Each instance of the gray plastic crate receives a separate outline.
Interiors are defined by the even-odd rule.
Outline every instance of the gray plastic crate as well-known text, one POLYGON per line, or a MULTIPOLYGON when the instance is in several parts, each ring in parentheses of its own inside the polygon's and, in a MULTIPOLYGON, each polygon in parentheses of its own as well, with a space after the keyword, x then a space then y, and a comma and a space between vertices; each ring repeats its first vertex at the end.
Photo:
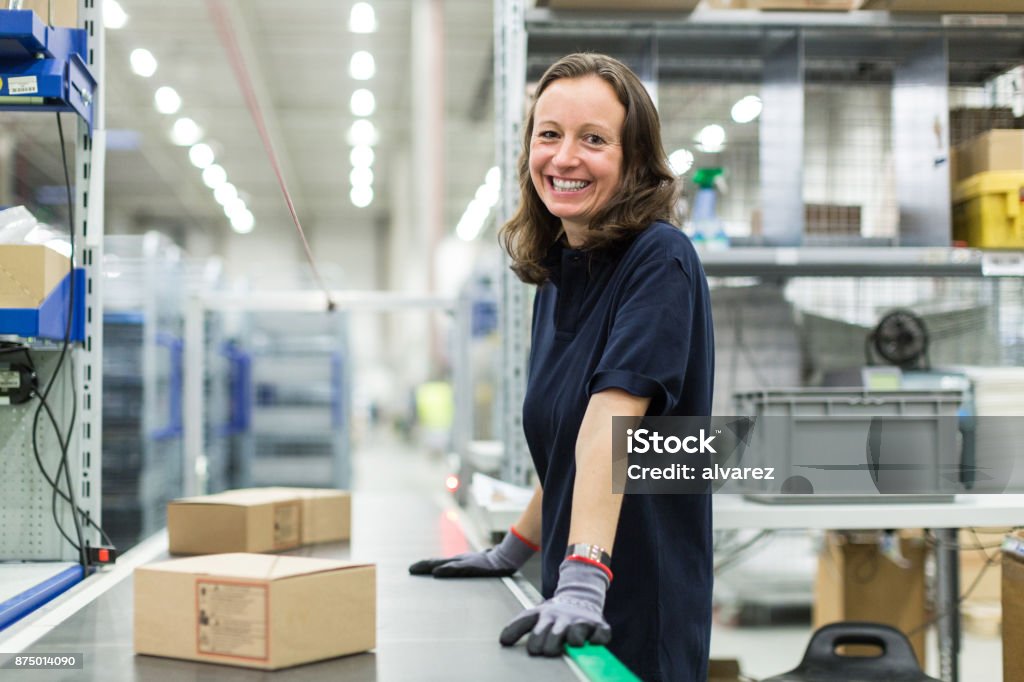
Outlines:
POLYGON ((755 499, 766 502, 893 501, 899 498, 947 500, 958 490, 960 457, 957 415, 964 396, 959 390, 916 391, 912 390, 874 391, 842 389, 798 388, 737 393, 733 396, 740 414, 756 417, 756 424, 741 464, 746 467, 774 467, 774 480, 745 480, 740 489, 755 499))

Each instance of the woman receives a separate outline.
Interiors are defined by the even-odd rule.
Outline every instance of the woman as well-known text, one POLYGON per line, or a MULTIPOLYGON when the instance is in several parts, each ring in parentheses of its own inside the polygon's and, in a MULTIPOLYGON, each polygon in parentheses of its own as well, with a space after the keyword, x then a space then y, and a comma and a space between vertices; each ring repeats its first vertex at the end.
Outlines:
POLYGON ((417 563, 409 570, 444 577, 512 574, 542 544, 542 592, 547 601, 514 619, 501 634, 501 643, 510 646, 528 633, 527 650, 534 655, 561 655, 565 643, 577 646, 587 641, 605 645, 643 680, 705 681, 709 645, 712 579, 711 500, 707 495, 617 495, 612 493, 612 416, 694 416, 711 414, 714 357, 710 303, 705 275, 690 241, 668 222, 678 188, 663 151, 657 111, 639 79, 622 63, 601 54, 572 54, 555 63, 542 77, 525 126, 524 152, 520 161, 521 205, 500 235, 519 278, 536 286, 529 379, 524 407, 524 429, 540 483, 529 506, 500 545, 485 552, 417 563))

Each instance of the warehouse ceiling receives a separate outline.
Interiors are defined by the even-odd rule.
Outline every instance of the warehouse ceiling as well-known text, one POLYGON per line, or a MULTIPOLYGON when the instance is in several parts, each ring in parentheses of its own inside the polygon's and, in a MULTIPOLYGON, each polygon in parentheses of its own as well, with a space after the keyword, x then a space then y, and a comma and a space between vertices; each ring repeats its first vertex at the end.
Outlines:
MULTIPOLYGON (((378 26, 375 33, 355 34, 347 28, 353 0, 225 0, 227 22, 240 48, 303 224, 318 229, 360 230, 387 218, 395 159, 408 153, 414 131, 411 95, 413 4, 412 0, 372 0, 378 26), (368 207, 358 208, 350 201, 348 128, 355 119, 349 108, 351 93, 362 86, 375 94, 376 109, 371 118, 379 133, 374 162, 374 199, 368 207), (366 49, 375 57, 376 73, 369 81, 355 81, 347 71, 352 53, 366 49)), ((193 119, 255 218, 255 230, 292 230, 286 207, 216 22, 217 14, 205 0, 119 0, 129 19, 122 29, 106 31, 106 92, 108 143, 106 179, 107 230, 162 228, 172 233, 194 229, 230 234, 230 224, 189 158, 189 147, 172 144, 169 131, 180 116, 193 119), (161 85, 175 88, 183 103, 175 115, 160 114, 154 107, 154 93, 161 85), (146 79, 134 73, 129 65, 132 50, 146 47, 158 61, 155 73, 146 79)), ((451 230, 493 162, 493 118, 491 112, 492 3, 481 0, 443 0, 446 124, 443 150, 449 166, 445 182, 445 228, 451 230)), ((21 193, 29 186, 60 182, 55 126, 49 116, 4 114, 4 122, 18 141, 21 193)))

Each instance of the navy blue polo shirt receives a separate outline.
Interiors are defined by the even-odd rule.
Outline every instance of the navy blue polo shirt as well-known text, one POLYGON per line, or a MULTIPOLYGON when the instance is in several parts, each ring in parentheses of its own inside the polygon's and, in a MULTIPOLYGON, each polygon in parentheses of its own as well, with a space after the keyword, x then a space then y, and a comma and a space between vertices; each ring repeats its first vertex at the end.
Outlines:
MULTIPOLYGON (((549 254, 550 279, 538 288, 535 299, 528 385, 524 405, 524 431, 543 489, 542 594, 551 598, 566 549, 571 517, 577 436, 591 394, 615 387, 651 399, 648 416, 701 416, 711 414, 714 363, 713 332, 708 286, 700 261, 689 239, 672 225, 658 221, 635 237, 629 245, 611 253, 589 253, 558 245, 549 254)), ((711 599, 713 579, 711 501, 710 495, 628 495, 624 498, 612 554, 613 577, 604 612, 614 634, 609 649, 644 680, 705 682, 711 623, 711 599)))

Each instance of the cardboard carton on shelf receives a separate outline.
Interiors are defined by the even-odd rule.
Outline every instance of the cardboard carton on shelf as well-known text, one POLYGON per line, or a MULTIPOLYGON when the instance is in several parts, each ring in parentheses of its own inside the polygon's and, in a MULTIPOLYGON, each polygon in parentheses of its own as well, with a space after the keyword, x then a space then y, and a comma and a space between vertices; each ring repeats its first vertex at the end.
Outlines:
POLYGON ((169 549, 172 554, 211 554, 229 552, 270 552, 291 549, 304 545, 350 539, 350 493, 336 490, 291 488, 253 488, 226 491, 218 494, 178 499, 169 503, 167 514, 169 549))
POLYGON ((70 266, 69 259, 51 248, 41 245, 0 244, 0 308, 38 308, 47 297, 68 275, 70 266))
POLYGON ((237 553, 184 558, 144 565, 134 571, 134 647, 135 653, 271 670, 367 651, 376 646, 376 565, 302 557, 237 553))
POLYGON ((864 9, 898 12, 931 13, 955 13, 962 14, 985 13, 1019 13, 1024 12, 1024 5, 1018 0, 869 0, 864 9))
MULTIPOLYGON (((48 23, 52 20, 52 26, 78 28, 77 18, 78 0, 23 0, 21 9, 34 11, 44 23, 48 23)), ((6 9, 8 3, 4 2, 2 7, 6 9)))
POLYGON ((795 11, 853 11, 861 8, 866 0, 746 0, 747 9, 795 11))
POLYGON ((838 621, 868 621, 891 625, 908 635, 920 665, 925 668, 925 628, 918 627, 927 620, 924 565, 927 548, 922 538, 905 536, 900 539, 902 555, 910 565, 901 567, 880 551, 874 532, 861 535, 830 532, 820 555, 814 590, 813 626, 815 630, 826 624, 838 621))
POLYGON ((978 174, 993 171, 1024 171, 1024 130, 1012 129, 994 129, 981 134, 957 146, 957 180, 961 181, 978 174))
POLYGON ((1007 682, 1018 682, 1024 679, 1024 532, 1018 531, 1005 537, 1002 549, 1001 573, 1002 635, 1003 679, 1007 682))
POLYGON ((572 10, 611 11, 673 11, 688 12, 692 10, 699 4, 701 0, 635 0, 631 2, 627 0, 536 0, 536 6, 550 9, 559 10, 565 9, 572 10))

